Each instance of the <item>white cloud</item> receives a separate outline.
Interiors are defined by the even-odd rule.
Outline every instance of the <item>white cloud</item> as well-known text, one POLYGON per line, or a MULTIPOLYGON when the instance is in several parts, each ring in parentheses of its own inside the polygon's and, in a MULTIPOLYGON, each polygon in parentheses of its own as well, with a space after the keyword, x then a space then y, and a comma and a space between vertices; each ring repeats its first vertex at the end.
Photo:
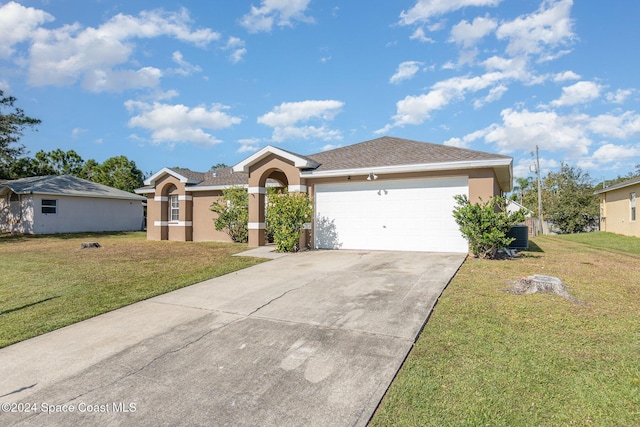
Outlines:
POLYGON ((244 138, 237 141, 241 146, 238 148, 237 152, 240 153, 257 152, 260 147, 261 139, 257 138, 244 138))
POLYGON ((433 17, 437 17, 462 8, 470 6, 484 6, 495 7, 503 0, 418 0, 414 6, 407 11, 402 11, 400 15, 400 23, 404 25, 410 25, 417 22, 428 21, 433 17))
POLYGON ((83 87, 93 92, 120 92, 130 89, 153 88, 158 86, 162 75, 161 70, 151 67, 145 67, 138 70, 121 70, 115 71, 110 69, 104 70, 96 69, 87 71, 82 82, 83 87))
POLYGON ((470 24, 468 21, 464 20, 453 26, 451 30, 450 41, 468 48, 476 44, 481 39, 495 30, 498 24, 496 20, 486 17, 477 17, 470 24))
POLYGON ((477 131, 476 131, 466 135, 462 138, 453 137, 448 140, 444 141, 444 145, 457 147, 460 148, 470 148, 471 143, 486 136, 488 129, 482 129, 477 131))
POLYGON ((569 86, 562 88, 562 94, 560 98, 551 102, 551 105, 556 106, 569 106, 586 103, 598 98, 600 96, 601 86, 593 82, 587 81, 581 81, 569 86))
POLYGON ((423 28, 417 28, 412 34, 410 37, 410 40, 417 40, 421 42, 428 42, 433 43, 434 41, 433 39, 427 36, 426 35, 423 28))
POLYGON ((322 152, 327 151, 339 148, 340 148, 344 145, 338 144, 325 144, 321 149, 322 152))
POLYGON ((326 140, 342 139, 342 135, 339 131, 330 129, 326 127, 326 122, 333 120, 338 113, 340 113, 344 103, 336 100, 308 100, 299 102, 286 102, 274 107, 272 111, 261 116, 257 120, 258 123, 264 124, 274 129, 272 137, 272 141, 281 142, 288 139, 294 139, 299 138, 303 139, 316 138, 326 140), (310 121, 320 121, 322 126, 302 125, 310 121))
POLYGON ((129 127, 138 127, 151 131, 151 140, 156 144, 165 143, 172 147, 177 143, 194 143, 202 145, 213 145, 221 141, 205 130, 224 129, 240 123, 240 118, 231 116, 225 112, 229 107, 217 104, 208 107, 202 105, 192 108, 179 104, 172 105, 157 102, 151 103, 130 100, 125 102, 126 109, 133 115, 128 122, 129 127))
POLYGON ((630 145, 618 145, 607 143, 598 148, 593 154, 592 157, 597 163, 609 163, 631 159, 635 159, 640 158, 640 144, 630 145))
POLYGON ((0 7, 0 58, 8 58, 12 56, 14 52, 13 48, 16 44, 30 40, 32 34, 41 24, 55 20, 53 16, 41 10, 29 7, 25 7, 13 1, 5 4, 0 7))
POLYGON ((636 91, 633 89, 619 89, 615 92, 607 92, 606 97, 607 101, 612 103, 621 104, 625 102, 629 96, 630 96, 636 91))
POLYGON ((586 125, 589 131, 607 138, 624 139, 640 135, 640 115, 632 111, 628 111, 620 114, 603 114, 589 118, 588 122, 586 125))
POLYGON ((313 18, 309 17, 304 14, 309 4, 310 0, 263 0, 260 7, 251 6, 250 12, 241 18, 240 24, 252 33, 263 32, 268 32, 272 30, 274 24, 278 26, 293 26, 293 21, 308 22, 306 23, 314 22, 313 18))
POLYGON ((187 76, 193 73, 202 71, 201 67, 192 64, 185 60, 181 52, 179 51, 174 51, 172 55, 172 61, 179 65, 179 67, 171 70, 173 73, 178 74, 183 76, 187 76))
POLYGON ((581 76, 576 73, 572 71, 566 71, 561 73, 557 73, 552 79, 556 82, 562 82, 572 80, 577 80, 581 78, 581 76))
POLYGON ((485 142, 497 144, 501 152, 509 153, 518 150, 530 150, 537 145, 543 150, 554 151, 567 151, 573 154, 573 157, 586 154, 592 141, 584 125, 589 116, 581 115, 560 115, 553 111, 531 112, 526 109, 519 111, 511 109, 506 109, 501 112, 502 124, 491 126, 485 137, 485 142))
POLYGON ((230 52, 229 56, 229 60, 234 64, 242 61, 248 50, 245 47, 245 42, 239 38, 235 37, 229 37, 226 45, 223 49, 230 52))
POLYGON ((76 138, 82 134, 87 132, 87 130, 86 129, 78 128, 77 127, 72 130, 72 138, 76 138))
POLYGON ((92 91, 121 91, 129 88, 152 87, 158 85, 162 73, 154 67, 141 67, 137 69, 127 69, 127 64, 133 62, 131 57, 135 49, 134 39, 142 38, 171 37, 186 43, 203 46, 219 38, 219 34, 209 29, 192 29, 189 15, 185 8, 177 12, 167 12, 159 10, 141 12, 137 17, 120 14, 113 17, 97 28, 88 27, 84 28, 79 24, 67 25, 51 30, 40 27, 31 33, 31 44, 28 75, 29 83, 36 86, 53 85, 70 85, 82 80, 84 87, 92 91))
POLYGON ((405 80, 412 79, 420 69, 422 63, 418 61, 406 61, 401 63, 400 63, 395 74, 389 79, 390 83, 397 84, 405 80))
POLYGON ((478 109, 489 103, 495 102, 501 98, 508 90, 507 86, 501 85, 497 85, 499 86, 494 87, 490 90, 488 95, 483 98, 474 101, 474 109, 478 109))
MULTIPOLYGON (((393 123, 387 125, 383 128, 376 131, 378 134, 385 133, 394 127, 401 127, 405 125, 418 125, 430 118, 432 112, 443 108, 455 100, 462 99, 469 92, 476 92, 497 85, 515 76, 513 73, 494 72, 490 72, 483 75, 474 77, 456 77, 436 83, 428 93, 416 96, 410 95, 401 100, 396 103, 397 114, 392 117, 393 123)), ((497 89, 503 92, 507 89, 497 89)))
POLYGON ((496 32, 497 39, 508 41, 507 53, 511 55, 521 55, 540 54, 548 57, 547 48, 567 45, 574 37, 570 15, 573 0, 561 0, 559 1, 543 1, 542 5, 537 12, 519 17, 512 21, 503 23, 498 28, 496 32))

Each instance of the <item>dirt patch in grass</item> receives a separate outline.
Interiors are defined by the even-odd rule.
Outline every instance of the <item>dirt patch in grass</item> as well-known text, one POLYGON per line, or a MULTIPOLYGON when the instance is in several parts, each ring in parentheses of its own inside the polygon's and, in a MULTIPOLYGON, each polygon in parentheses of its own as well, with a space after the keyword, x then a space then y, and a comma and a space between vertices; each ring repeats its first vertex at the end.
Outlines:
POLYGON ((0 279, 0 348, 14 343, 120 307, 214 277, 232 272, 265 261, 257 258, 230 256, 247 249, 245 245, 209 242, 205 243, 154 241, 147 241, 144 233, 118 233, 114 234, 93 234, 0 238, 0 268, 3 273, 0 279), (101 248, 81 249, 81 242, 94 241, 100 243, 101 248))
POLYGON ((640 406, 640 256, 631 253, 613 252, 597 248, 585 242, 575 243, 563 238, 535 238, 536 252, 527 252, 519 259, 499 261, 468 259, 443 294, 422 334, 384 399, 371 424, 377 426, 504 425, 509 426, 562 425, 639 425, 640 406), (515 295, 504 291, 511 280, 533 274, 542 274, 561 278, 569 292, 586 305, 577 304, 553 294, 515 295))

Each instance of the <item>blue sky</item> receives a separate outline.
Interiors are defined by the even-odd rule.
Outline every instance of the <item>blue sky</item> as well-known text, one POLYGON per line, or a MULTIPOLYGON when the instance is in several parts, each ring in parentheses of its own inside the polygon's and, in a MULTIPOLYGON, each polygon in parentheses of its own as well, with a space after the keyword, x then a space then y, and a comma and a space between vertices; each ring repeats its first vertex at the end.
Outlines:
POLYGON ((33 155, 37 150, 73 149, 86 160, 92 158, 100 162, 117 155, 127 155, 145 173, 176 166, 202 171, 217 163, 234 164, 269 143, 304 155, 388 135, 514 156, 515 176, 530 176, 531 153, 539 144, 542 173, 559 170, 562 161, 582 168, 598 181, 630 173, 640 161, 640 93, 638 53, 640 2, 633 0, 605 2, 574 2, 570 0, 377 0, 361 1, 315 0, 212 0, 205 2, 69 0, 0 1, 0 89, 16 97, 27 114, 42 120, 37 132, 27 131, 22 141, 33 155))

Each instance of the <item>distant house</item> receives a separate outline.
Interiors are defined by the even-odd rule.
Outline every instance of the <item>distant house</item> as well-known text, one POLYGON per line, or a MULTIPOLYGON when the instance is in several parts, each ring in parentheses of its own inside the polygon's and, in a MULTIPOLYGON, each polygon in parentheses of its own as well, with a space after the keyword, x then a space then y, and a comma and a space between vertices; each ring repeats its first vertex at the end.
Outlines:
POLYGON ((525 214, 525 218, 526 216, 528 218, 532 216, 533 212, 532 210, 527 208, 521 204, 513 200, 507 200, 507 211, 510 213, 514 213, 524 209, 525 214))
POLYGON ((600 230, 630 236, 640 237, 640 219, 638 219, 637 204, 637 195, 640 195, 640 176, 632 179, 616 184, 598 191, 595 194, 599 195, 600 201, 600 230))
POLYGON ((464 194, 473 202, 510 191, 512 184, 512 157, 391 137, 380 138, 311 155, 301 155, 268 145, 231 168, 199 173, 185 169, 165 168, 148 178, 137 193, 146 195, 148 202, 148 239, 181 241, 228 240, 228 236, 214 229, 215 214, 208 207, 221 197, 223 189, 233 186, 247 187, 249 197, 249 246, 261 246, 266 244, 265 208, 267 188, 275 183, 290 192, 307 193, 313 200, 313 217, 302 239, 302 245, 320 249, 347 249, 468 252, 468 245, 454 219, 455 195, 464 194))
POLYGON ((142 230, 144 222, 143 207, 142 203, 146 201, 144 197, 68 175, 60 176, 40 176, 0 182, 0 231, 5 232, 25 234, 48 234, 78 232, 126 231, 142 230))

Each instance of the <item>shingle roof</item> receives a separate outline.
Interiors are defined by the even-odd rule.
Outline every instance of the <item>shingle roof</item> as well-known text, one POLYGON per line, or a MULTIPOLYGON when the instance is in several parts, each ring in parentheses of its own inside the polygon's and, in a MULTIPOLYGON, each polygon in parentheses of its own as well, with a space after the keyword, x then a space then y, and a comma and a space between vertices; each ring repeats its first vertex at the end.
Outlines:
POLYGON ((232 172, 232 167, 228 167, 207 172, 202 174, 203 179, 201 183, 197 184, 196 187, 220 186, 227 185, 246 185, 248 180, 248 175, 245 173, 232 172))
POLYGON ((144 197, 124 191, 69 175, 48 175, 7 181, 0 185, 0 193, 4 192, 8 189, 17 194, 40 194, 83 197, 106 198, 133 200, 145 201, 144 197))
MULTIPOLYGON (((325 172, 327 171, 396 166, 491 160, 508 160, 512 158, 506 156, 436 144, 385 136, 375 139, 315 154, 304 156, 285 150, 279 149, 290 154, 320 164, 313 171, 325 172)), ((231 167, 207 172, 196 172, 182 168, 170 168, 169 170, 191 181, 190 188, 195 189, 201 187, 239 185, 246 185, 248 177, 246 173, 234 172, 231 167)), ((152 190, 154 187, 145 187, 139 190, 152 190)))
POLYGON ((405 165, 468 161, 480 160, 509 159, 509 157, 500 155, 448 146, 385 136, 372 140, 307 156, 321 165, 314 171, 322 171, 405 165))
POLYGON ((640 183, 640 177, 636 177, 616 184, 597 191, 596 190, 595 194, 599 194, 625 187, 639 183, 640 183))

